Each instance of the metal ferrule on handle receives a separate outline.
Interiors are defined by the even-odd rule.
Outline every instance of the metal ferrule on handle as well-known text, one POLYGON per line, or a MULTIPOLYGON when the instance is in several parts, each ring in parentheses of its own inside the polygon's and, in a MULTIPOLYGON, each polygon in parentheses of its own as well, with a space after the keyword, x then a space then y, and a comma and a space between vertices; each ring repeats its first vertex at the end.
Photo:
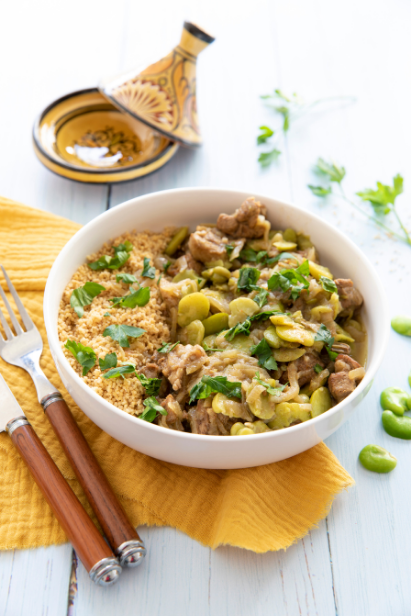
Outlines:
POLYGON ((11 436, 16 429, 22 426, 27 425, 31 425, 25 416, 21 416, 11 420, 6 426, 6 430, 10 436, 11 436))
POLYGON ((121 566, 134 567, 139 566, 142 562, 146 554, 146 549, 144 543, 140 540, 131 540, 123 543, 114 551, 118 557, 120 561, 121 566))
POLYGON ((121 573, 122 569, 118 562, 115 558, 104 558, 92 567, 89 572, 89 576, 92 581, 98 585, 103 586, 109 586, 115 583, 118 579, 121 573))

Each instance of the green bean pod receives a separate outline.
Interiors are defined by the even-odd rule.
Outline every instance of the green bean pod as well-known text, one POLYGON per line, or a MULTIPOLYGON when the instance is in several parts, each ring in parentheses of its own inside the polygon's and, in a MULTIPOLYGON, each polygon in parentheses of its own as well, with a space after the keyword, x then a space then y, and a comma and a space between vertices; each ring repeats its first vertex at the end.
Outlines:
POLYGON ((411 395, 405 391, 399 388, 393 387, 389 387, 384 389, 380 397, 380 403, 383 410, 389 410, 400 416, 404 415, 404 411, 411 410, 411 395))
POLYGON ((379 446, 370 444, 364 447, 359 454, 360 463, 368 470, 379 473, 390 473, 396 466, 398 460, 386 450, 379 446))
POLYGON ((397 415, 391 411, 387 410, 382 413, 382 420, 383 426, 386 432, 391 436, 407 440, 411 440, 411 418, 407 416, 402 417, 397 415))

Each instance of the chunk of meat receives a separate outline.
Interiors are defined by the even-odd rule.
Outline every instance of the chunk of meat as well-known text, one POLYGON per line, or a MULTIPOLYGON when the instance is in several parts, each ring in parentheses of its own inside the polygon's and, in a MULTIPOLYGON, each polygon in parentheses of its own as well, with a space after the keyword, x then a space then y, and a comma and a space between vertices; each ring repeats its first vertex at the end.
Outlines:
POLYGON ((169 380, 172 386, 173 390, 177 391, 182 387, 186 377, 199 370, 207 359, 207 354, 201 346, 197 345, 193 346, 189 344, 185 345, 179 344, 172 351, 167 354, 164 358, 160 360, 160 364, 163 373, 169 380))
POLYGON ((297 373, 298 383, 299 387, 302 387, 316 377, 315 366, 318 365, 324 368, 324 362, 317 356, 312 353, 308 352, 301 357, 295 361, 297 369, 297 373))
POLYGON ((150 362, 143 366, 140 370, 140 372, 144 374, 147 378, 158 378, 158 377, 160 370, 159 366, 155 363, 154 362, 150 362))
POLYGON ((184 428, 182 422, 187 416, 187 413, 182 410, 177 400, 170 394, 162 401, 161 406, 167 411, 167 415, 159 415, 158 424, 164 427, 180 431, 184 431, 184 428))
POLYGON ((221 414, 216 414, 211 407, 210 400, 199 400, 197 406, 188 412, 187 416, 192 432, 198 434, 229 436, 230 432, 230 428, 238 419, 228 417, 221 414))
POLYGON ((227 253, 226 246, 229 240, 215 228, 201 228, 190 235, 188 246, 193 259, 200 262, 205 263, 219 260, 223 260, 227 258, 227 253))
POLYGON ((361 306, 363 302, 363 298, 360 292, 354 287, 351 279, 337 279, 334 281, 338 289, 339 299, 343 310, 339 314, 339 316, 347 316, 357 308, 361 306))
POLYGON ((337 342, 332 345, 331 350, 331 351, 335 352, 339 354, 351 355, 352 350, 350 346, 346 343, 341 342, 337 342))
POLYGON ((328 380, 328 387, 333 398, 338 402, 340 402, 345 399, 348 395, 354 391, 357 385, 356 380, 349 378, 349 373, 350 371, 360 367, 360 364, 346 354, 339 354, 335 361, 335 372, 331 374, 328 380))
POLYGON ((227 234, 234 237, 251 238, 262 238, 267 228, 265 221, 266 211, 266 207, 257 201, 256 202, 254 197, 249 197, 233 215, 220 214, 217 221, 217 228, 227 234))

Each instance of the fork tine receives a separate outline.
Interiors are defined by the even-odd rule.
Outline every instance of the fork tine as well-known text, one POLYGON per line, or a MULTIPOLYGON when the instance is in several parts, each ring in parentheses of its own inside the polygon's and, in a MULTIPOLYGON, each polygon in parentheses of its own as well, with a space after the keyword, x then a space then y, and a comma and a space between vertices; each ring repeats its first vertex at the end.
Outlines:
POLYGON ((0 287, 0 295, 3 301, 8 312, 14 328, 16 335, 20 335, 23 331, 14 313, 1 286, 0 287))
MULTIPOLYGON (((7 340, 12 340, 13 336, 12 332, 5 318, 1 309, 0 307, 0 322, 1 322, 6 335, 7 340)), ((3 340, 3 338, 0 333, 0 344, 3 340)))
POLYGON ((35 327, 33 322, 26 310, 19 297, 17 292, 14 287, 6 271, 2 265, 0 265, 7 284, 9 290, 14 300, 27 331, 35 327))

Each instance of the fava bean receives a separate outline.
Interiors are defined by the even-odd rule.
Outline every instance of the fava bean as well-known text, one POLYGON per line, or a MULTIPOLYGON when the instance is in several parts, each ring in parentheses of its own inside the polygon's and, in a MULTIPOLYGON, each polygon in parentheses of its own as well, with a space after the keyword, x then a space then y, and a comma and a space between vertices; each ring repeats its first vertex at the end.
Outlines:
POLYGON ((394 437, 409 440, 411 439, 411 418, 406 416, 401 417, 391 411, 387 410, 382 413, 382 420, 383 426, 386 432, 390 435, 394 437))
POLYGON ((180 327, 185 327, 195 320, 204 320, 208 315, 210 307, 210 303, 207 297, 203 294, 199 292, 195 292, 187 295, 180 300, 178 307, 178 316, 177 320, 180 327))
POLYGON ((184 344, 190 344, 193 346, 202 344, 204 337, 204 331, 205 329, 203 323, 199 320, 194 320, 187 326, 182 329, 179 335, 180 341, 184 344))
POLYGON ((291 228, 287 228, 283 233, 283 239, 288 242, 298 243, 297 242, 297 235, 295 231, 291 228))
POLYGON ((392 328, 398 333, 402 335, 411 337, 411 316, 401 315, 393 318, 391 324, 392 328))
POLYGON ((320 387, 316 390, 315 390, 311 396, 310 401, 312 407, 311 414, 313 418, 318 416, 331 408, 332 404, 330 393, 326 387, 320 387))
POLYGON ((228 313, 221 312, 212 315, 204 320, 203 323, 205 330, 205 334, 206 336, 221 332, 223 330, 228 329, 228 313))
POLYGON ((383 410, 388 410, 392 411, 397 415, 403 416, 404 412, 411 409, 411 394, 410 394, 399 388, 393 387, 387 387, 381 394, 380 399, 380 403, 383 410))
POLYGON ((359 455, 359 459, 362 465, 368 470, 379 473, 389 473, 396 467, 397 459, 388 452, 388 451, 381 447, 376 445, 366 445, 361 451, 359 455))
POLYGON ((182 227, 176 232, 166 247, 165 252, 168 256, 172 256, 177 250, 181 245, 188 235, 189 231, 188 227, 182 227))

